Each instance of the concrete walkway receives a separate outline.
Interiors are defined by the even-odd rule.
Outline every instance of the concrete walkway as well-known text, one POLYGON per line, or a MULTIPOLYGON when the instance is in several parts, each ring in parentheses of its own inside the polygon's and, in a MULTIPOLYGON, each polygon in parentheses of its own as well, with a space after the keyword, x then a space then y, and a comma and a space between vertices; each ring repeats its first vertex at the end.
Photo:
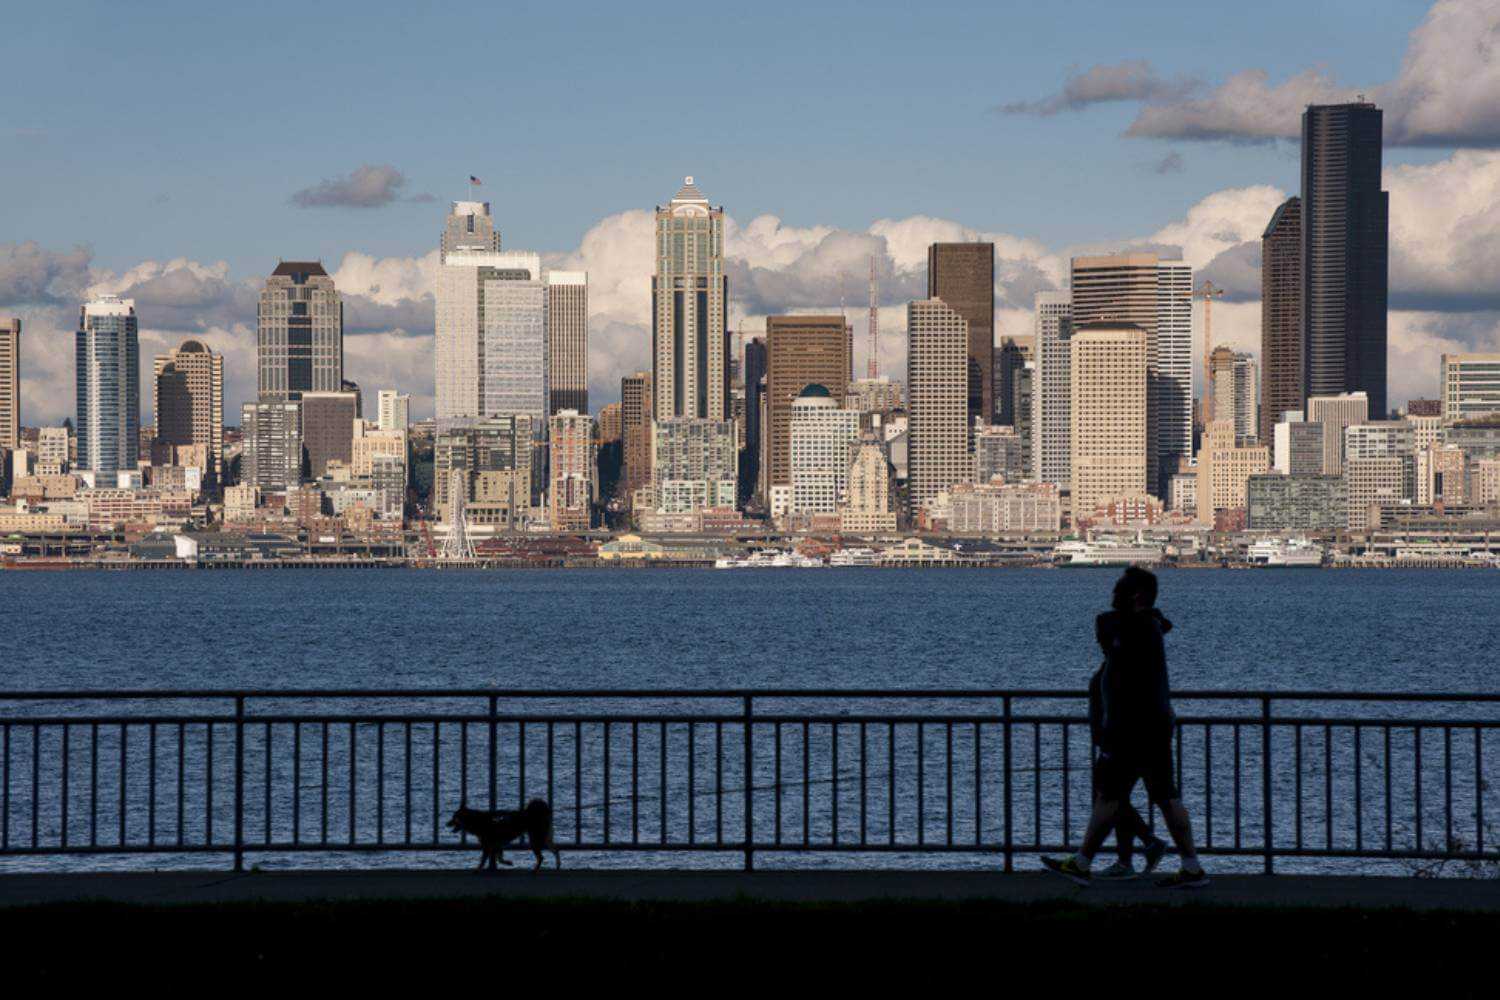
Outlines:
POLYGON ((256 901, 287 902, 495 897, 508 898, 588 898, 639 901, 695 901, 743 898, 768 901, 993 900, 1006 902, 1077 901, 1092 905, 1171 904, 1193 903, 1266 906, 1452 909, 1500 913, 1500 880, 1301 876, 1222 876, 1205 889, 1168 892, 1144 882, 1098 884, 1084 891, 1045 873, 820 871, 712 872, 650 871, 509 871, 494 875, 444 871, 350 870, 245 873, 241 875, 217 872, 45 874, 0 874, 0 906, 99 900, 136 904, 217 903, 256 901))

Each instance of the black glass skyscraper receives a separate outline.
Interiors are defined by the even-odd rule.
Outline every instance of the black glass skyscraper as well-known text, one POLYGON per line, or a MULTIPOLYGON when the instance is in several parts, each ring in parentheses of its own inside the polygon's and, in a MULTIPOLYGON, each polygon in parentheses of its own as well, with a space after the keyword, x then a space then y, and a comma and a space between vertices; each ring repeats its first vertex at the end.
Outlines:
POLYGON ((1382 420, 1387 412, 1388 194, 1381 189, 1382 111, 1370 103, 1308 106, 1302 118, 1302 239, 1304 376, 1307 396, 1363 391, 1368 394, 1370 417, 1382 420))

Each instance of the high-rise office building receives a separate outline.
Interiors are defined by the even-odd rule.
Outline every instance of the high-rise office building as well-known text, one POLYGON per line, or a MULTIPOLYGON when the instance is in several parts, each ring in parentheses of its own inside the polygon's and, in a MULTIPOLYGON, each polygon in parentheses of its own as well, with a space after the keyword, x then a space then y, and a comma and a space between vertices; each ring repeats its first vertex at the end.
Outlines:
POLYGON ((20 354, 21 320, 17 317, 0 322, 0 450, 13 450, 19 448, 20 436, 20 354))
POLYGON ((1322 475, 1324 466, 1324 437, 1325 429, 1323 423, 1304 421, 1300 410, 1288 411, 1288 419, 1277 422, 1273 427, 1272 438, 1272 470, 1284 475, 1322 475))
POLYGON ((1125 253, 1072 259, 1072 319, 1075 324, 1100 321, 1134 324, 1146 332, 1148 348, 1148 489, 1157 496, 1165 495, 1168 480, 1178 469, 1180 459, 1192 453, 1192 269, 1184 262, 1161 260, 1155 253, 1125 253))
POLYGON ((763 421, 768 361, 766 342, 762 336, 744 340, 743 375, 745 390, 745 444, 742 462, 742 489, 759 489, 765 430, 763 421))
POLYGON ((1441 359, 1441 416, 1448 421, 1468 419, 1500 413, 1500 353, 1442 354, 1441 359))
POLYGON ((498 253, 501 249, 501 235, 494 227, 490 202, 458 201, 451 203, 444 230, 440 237, 440 264, 453 251, 459 249, 498 253))
POLYGON ((653 413, 657 421, 679 417, 724 420, 728 417, 727 350, 728 289, 724 268, 724 215, 722 207, 713 207, 689 178, 666 207, 656 207, 655 273, 652 280, 653 324, 653 413))
POLYGON ((410 425, 410 396, 393 389, 382 389, 378 393, 377 427, 383 431, 397 431, 406 432, 410 425))
POLYGON ((1262 441, 1270 441, 1273 428, 1286 412, 1305 409, 1302 325, 1302 211, 1300 198, 1294 196, 1282 203, 1274 213, 1262 236, 1261 295, 1261 408, 1258 433, 1262 441))
POLYGON ((1147 493, 1147 332, 1136 325, 1109 321, 1075 323, 1071 340, 1071 415, 1072 507, 1074 523, 1111 501, 1139 497, 1147 493))
POLYGON ((242 404, 241 429, 243 444, 241 484, 256 488, 261 494, 282 493, 298 486, 302 480, 304 467, 300 402, 262 401, 242 404))
POLYGON ((1071 298, 1067 292, 1046 291, 1036 294, 1034 316, 1037 366, 1033 396, 1033 452, 1038 477, 1041 481, 1055 483, 1065 490, 1071 486, 1071 346, 1072 329, 1071 298))
POLYGON ((1233 419, 1218 419, 1208 422, 1197 457, 1196 516, 1200 522, 1212 525, 1221 511, 1246 509, 1250 476, 1267 473, 1271 464, 1268 447, 1255 444, 1240 433, 1241 429, 1233 419))
POLYGON ((154 363, 153 402, 157 441, 174 447, 200 445, 205 447, 210 467, 202 471, 217 483, 222 483, 223 431, 223 359, 197 340, 188 340, 167 354, 157 356, 154 363))
POLYGON ((464 515, 469 523, 508 529, 514 528, 531 518, 537 431, 529 414, 519 414, 477 418, 438 432, 434 439, 433 508, 440 520, 449 520, 452 486, 458 484, 465 490, 464 515))
POLYGON ((307 476, 314 481, 329 473, 329 463, 338 462, 347 467, 352 465, 354 428, 355 421, 360 417, 357 407, 357 396, 351 392, 309 392, 302 395, 301 419, 303 446, 307 463, 307 476))
POLYGON ((138 323, 133 300, 106 294, 83 305, 75 338, 77 468, 111 475, 119 471, 135 471, 138 462, 140 420, 138 323))
POLYGON ((934 243, 928 250, 928 299, 940 299, 965 319, 968 326, 967 401, 970 422, 979 418, 985 425, 996 422, 997 401, 994 368, 994 243, 975 242, 971 243, 934 243))
POLYGON ((914 516, 923 506, 957 482, 968 481, 972 474, 972 461, 969 451, 970 432, 968 382, 970 342, 968 324, 962 315, 939 298, 909 302, 907 311, 908 453, 909 512, 914 516))
POLYGON ((258 307, 257 352, 257 383, 259 399, 266 401, 298 400, 304 392, 337 392, 343 387, 343 302, 333 280, 319 262, 283 261, 275 268, 262 289, 258 307))
POLYGON ((1364 392, 1356 392, 1331 396, 1311 396, 1307 402, 1307 421, 1323 425, 1324 458, 1322 472, 1331 475, 1342 474, 1344 465, 1344 429, 1352 425, 1365 423, 1370 417, 1370 400, 1364 392))
POLYGON ((481 416, 528 413, 537 432, 544 428, 547 408, 547 290, 539 256, 533 253, 495 252, 458 246, 446 253, 437 273, 435 322, 435 416, 441 429, 481 416))
POLYGON ((1028 479, 1036 479, 1035 433, 1034 426, 1036 373, 1036 362, 1028 360, 1012 374, 1013 411, 1015 415, 1015 430, 1022 440, 1023 476, 1028 479))
POLYGON ((547 297, 547 381, 549 396, 548 413, 555 414, 563 410, 573 410, 586 415, 588 411, 588 288, 586 271, 548 271, 545 276, 547 297))
POLYGON ((1036 340, 1034 335, 1004 336, 1000 345, 994 348, 995 423, 1018 426, 1022 419, 1015 410, 1015 384, 1019 373, 1027 363, 1034 361, 1036 340))
POLYGON ((622 476, 623 492, 627 501, 631 501, 636 491, 651 483, 652 430, 652 377, 650 372, 638 372, 621 379, 621 426, 623 461, 622 476))
POLYGON ((664 513, 681 513, 712 508, 732 508, 736 501, 737 477, 737 442, 733 421, 695 418, 672 418, 652 423, 652 490, 655 508, 664 513))
POLYGON ((845 497, 854 447, 860 436, 860 414, 857 410, 841 408, 826 387, 815 383, 805 387, 792 402, 790 410, 789 457, 792 513, 834 513, 845 497))
POLYGON ((1381 189, 1382 111, 1370 103, 1308 106, 1302 117, 1302 241, 1304 380, 1307 397, 1363 392, 1369 397, 1370 415, 1380 418, 1387 416, 1388 193, 1381 189))
POLYGON ((791 484, 791 474, 789 447, 792 402, 810 385, 820 385, 827 389, 836 407, 843 407, 851 360, 849 332, 844 317, 837 315, 816 316, 771 316, 766 320, 766 390, 765 480, 761 490, 768 496, 770 487, 791 484))
POLYGON ((1235 434, 1242 441, 1256 441, 1259 431, 1258 407, 1259 403, 1258 368, 1253 355, 1221 346, 1214 349, 1210 361, 1210 373, 1212 380, 1213 419, 1228 421, 1233 425, 1235 434))
POLYGON ((594 470, 593 422, 588 414, 568 408, 549 417, 549 519, 552 529, 559 531, 581 531, 590 528, 594 470))

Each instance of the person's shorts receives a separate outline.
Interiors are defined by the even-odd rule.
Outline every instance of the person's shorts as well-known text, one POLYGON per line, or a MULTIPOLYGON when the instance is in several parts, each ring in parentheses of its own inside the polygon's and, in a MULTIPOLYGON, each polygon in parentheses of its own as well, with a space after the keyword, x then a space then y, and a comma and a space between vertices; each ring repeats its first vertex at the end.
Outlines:
POLYGON ((1171 736, 1169 732, 1163 736, 1133 741, 1100 753, 1094 771, 1095 795, 1107 802, 1128 801, 1136 782, 1144 782, 1149 800, 1159 806, 1170 800, 1181 798, 1175 783, 1171 736))

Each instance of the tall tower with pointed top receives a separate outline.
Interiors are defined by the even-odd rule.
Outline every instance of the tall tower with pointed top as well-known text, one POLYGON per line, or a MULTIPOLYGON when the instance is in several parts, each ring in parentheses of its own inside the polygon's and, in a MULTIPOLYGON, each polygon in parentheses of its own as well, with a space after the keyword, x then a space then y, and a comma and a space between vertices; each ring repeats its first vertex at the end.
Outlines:
POLYGON ((711 206, 689 176, 668 205, 656 207, 656 265, 652 285, 653 313, 653 411, 656 421, 681 417, 725 420, 727 411, 727 282, 724 272, 724 208, 711 206))

